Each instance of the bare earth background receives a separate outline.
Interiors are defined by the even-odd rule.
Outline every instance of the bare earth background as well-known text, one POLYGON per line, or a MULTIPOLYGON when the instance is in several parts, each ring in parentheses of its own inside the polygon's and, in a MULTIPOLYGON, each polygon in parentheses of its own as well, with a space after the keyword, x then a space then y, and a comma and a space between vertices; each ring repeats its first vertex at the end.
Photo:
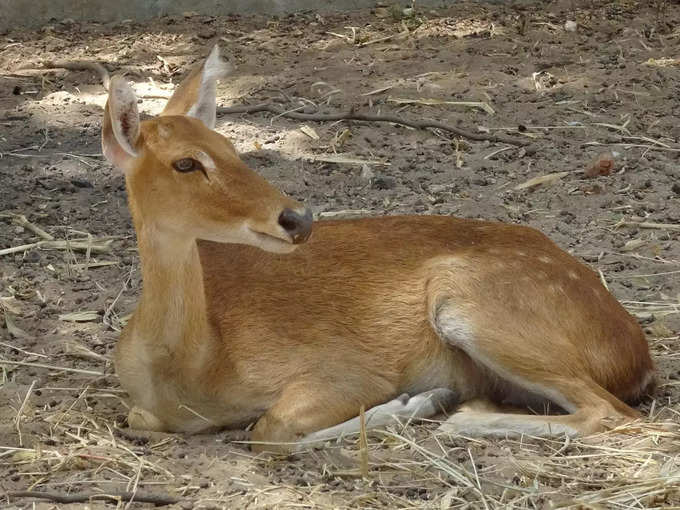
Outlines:
MULTIPOLYGON (((82 25, 60 19, 36 32, 16 31, 0 36, 0 250, 48 241, 0 255, 0 493, 27 489, 61 494, 134 492, 137 498, 159 494, 177 498, 177 508, 542 508, 579 505, 583 508, 647 508, 680 505, 680 167, 680 11, 676 1, 560 1, 498 5, 459 3, 448 9, 416 9, 412 16, 390 7, 322 17, 309 13, 282 18, 177 16, 146 24, 82 25), (644 325, 659 371, 659 390, 639 408, 653 422, 667 422, 664 430, 647 423, 583 440, 472 440, 435 434, 436 423, 409 425, 369 436, 367 477, 358 476, 360 452, 355 440, 283 459, 254 458, 242 442, 249 436, 241 431, 198 436, 139 433, 126 428, 126 403, 109 359, 120 329, 140 293, 140 273, 122 176, 101 159, 99 141, 101 110, 106 96, 97 76, 91 72, 39 69, 48 60, 85 59, 102 61, 111 71, 126 71, 142 100, 143 114, 157 114, 183 73, 219 40, 238 68, 219 88, 218 101, 224 106, 272 101, 284 110, 333 112, 354 106, 360 112, 397 114, 410 119, 435 119, 475 132, 505 133, 533 143, 528 150, 506 144, 455 139, 444 131, 411 129, 386 123, 300 122, 264 113, 219 116, 217 129, 231 138, 251 166, 295 198, 310 204, 318 217, 406 213, 454 215, 533 225, 597 270, 613 292, 644 325), (595 157, 612 150, 615 164, 612 175, 589 178, 582 175, 595 157), (448 104, 405 104, 398 99, 485 102, 490 108, 448 104), (566 171, 547 183, 515 189, 530 178, 566 171), (576 32, 564 29, 567 21, 576 22, 576 32)), ((28 507, 36 500, 4 495, 1 505, 28 507)), ((110 506, 97 500, 90 507, 110 506)))

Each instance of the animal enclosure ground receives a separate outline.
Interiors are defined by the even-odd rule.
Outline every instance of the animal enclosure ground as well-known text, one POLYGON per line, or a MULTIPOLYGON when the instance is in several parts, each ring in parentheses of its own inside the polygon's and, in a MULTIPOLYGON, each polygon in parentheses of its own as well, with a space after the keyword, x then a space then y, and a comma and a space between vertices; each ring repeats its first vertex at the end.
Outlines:
MULTIPOLYGON (((134 498, 168 496, 177 508, 434 508, 649 508, 680 505, 680 218, 680 11, 674 2, 562 0, 498 5, 463 3, 434 10, 417 8, 413 16, 388 6, 349 14, 240 17, 174 16, 147 23, 79 24, 65 18, 37 31, 15 31, 0 36, 0 325, 0 504, 30 508, 36 499, 8 496, 8 492, 31 490, 61 495, 134 493, 134 498), (638 408, 648 419, 643 423, 586 439, 466 439, 436 433, 437 423, 410 424, 369 435, 367 476, 360 476, 361 453, 356 438, 288 458, 267 459, 249 454, 242 430, 194 436, 137 432, 126 428, 126 402, 112 367, 111 354, 119 332, 140 294, 140 272, 122 176, 102 159, 99 138, 105 92, 95 74, 84 70, 42 69, 50 60, 100 60, 111 72, 126 72, 140 95, 143 115, 158 113, 180 77, 218 41, 237 66, 233 75, 218 87, 218 102, 223 106, 272 103, 282 111, 387 113, 413 120, 433 119, 482 135, 504 134, 529 146, 463 139, 441 129, 414 129, 390 123, 300 121, 269 113, 219 115, 217 129, 231 138, 251 166, 290 195, 309 204, 318 218, 405 213, 454 215, 533 225, 599 272, 610 289, 643 324, 658 368, 658 391, 638 408), (583 174, 599 156, 604 174, 612 157, 613 172, 592 178, 583 174)), ((42 502, 37 508, 80 508, 83 504, 42 502)), ((115 500, 90 502, 90 507, 109 507, 115 500)))

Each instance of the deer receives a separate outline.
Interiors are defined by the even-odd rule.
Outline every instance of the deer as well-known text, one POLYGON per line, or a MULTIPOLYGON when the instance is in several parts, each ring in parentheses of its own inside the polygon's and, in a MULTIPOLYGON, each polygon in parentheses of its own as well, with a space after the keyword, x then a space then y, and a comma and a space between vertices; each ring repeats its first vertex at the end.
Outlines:
POLYGON ((585 436, 642 418, 633 406, 654 388, 654 367, 642 327, 605 287, 596 273, 537 230, 526 226, 437 215, 402 215, 314 221, 310 209, 276 189, 243 162, 232 143, 216 130, 216 83, 230 74, 233 67, 216 46, 181 82, 159 116, 140 121, 135 92, 121 75, 111 78, 102 126, 102 148, 106 159, 123 173, 138 246, 143 288, 138 304, 115 346, 115 370, 130 401, 128 424, 133 429, 191 434, 252 426, 250 444, 252 451, 282 453, 297 451, 339 435, 357 432, 361 407, 372 428, 405 419, 423 419, 447 412, 447 431, 465 436, 585 436), (552 405, 552 412, 534 413, 535 409, 552 405))

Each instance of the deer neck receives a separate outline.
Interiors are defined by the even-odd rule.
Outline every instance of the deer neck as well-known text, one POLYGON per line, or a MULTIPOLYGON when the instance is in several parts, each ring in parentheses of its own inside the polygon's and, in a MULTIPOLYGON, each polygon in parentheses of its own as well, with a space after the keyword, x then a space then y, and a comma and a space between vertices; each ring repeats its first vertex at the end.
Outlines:
POLYGON ((139 253, 143 282, 142 294, 135 317, 135 332, 148 341, 158 344, 164 344, 172 352, 178 349, 195 347, 210 334, 207 312, 202 268, 195 239, 176 232, 169 232, 158 229, 155 225, 135 221, 138 238, 139 253))

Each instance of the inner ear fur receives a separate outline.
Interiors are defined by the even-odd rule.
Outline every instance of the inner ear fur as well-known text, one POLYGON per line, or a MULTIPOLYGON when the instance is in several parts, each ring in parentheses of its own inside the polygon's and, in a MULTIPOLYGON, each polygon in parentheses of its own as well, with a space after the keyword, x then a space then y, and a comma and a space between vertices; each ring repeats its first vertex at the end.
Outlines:
POLYGON ((102 125, 102 150, 107 160, 120 169, 127 169, 129 162, 138 155, 137 148, 140 130, 140 122, 137 104, 137 98, 133 90, 124 78, 119 76, 114 76, 111 80, 109 87, 109 96, 104 111, 104 117, 102 125))

